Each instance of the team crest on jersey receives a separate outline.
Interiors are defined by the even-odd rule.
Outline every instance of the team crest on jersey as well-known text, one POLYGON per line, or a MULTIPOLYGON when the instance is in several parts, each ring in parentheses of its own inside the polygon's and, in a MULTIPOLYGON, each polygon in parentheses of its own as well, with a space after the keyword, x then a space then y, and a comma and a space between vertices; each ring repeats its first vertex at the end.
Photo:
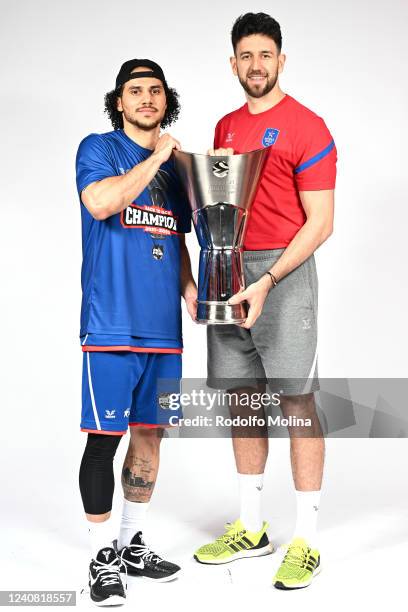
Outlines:
POLYGON ((159 245, 154 245, 152 251, 153 258, 157 260, 161 260, 163 258, 164 254, 164 250, 163 246, 159 245))
POLYGON ((264 147, 268 147, 275 144, 278 138, 279 134, 279 130, 275 128, 267 128, 263 136, 262 140, 262 144, 264 147))
POLYGON ((140 206, 135 204, 131 204, 121 212, 121 223, 124 228, 129 229, 141 229, 154 235, 159 235, 164 236, 178 233, 177 226, 177 218, 171 213, 173 212, 157 206, 140 206))

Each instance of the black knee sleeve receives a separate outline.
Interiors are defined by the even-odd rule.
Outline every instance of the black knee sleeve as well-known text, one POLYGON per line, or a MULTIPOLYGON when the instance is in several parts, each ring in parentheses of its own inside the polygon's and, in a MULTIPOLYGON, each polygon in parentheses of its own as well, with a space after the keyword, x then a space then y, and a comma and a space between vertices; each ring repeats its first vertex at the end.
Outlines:
POLYGON ((79 477, 79 485, 85 512, 89 514, 103 514, 110 511, 112 507, 112 503, 114 487, 114 483, 113 460, 122 436, 89 433, 80 468, 79 477))

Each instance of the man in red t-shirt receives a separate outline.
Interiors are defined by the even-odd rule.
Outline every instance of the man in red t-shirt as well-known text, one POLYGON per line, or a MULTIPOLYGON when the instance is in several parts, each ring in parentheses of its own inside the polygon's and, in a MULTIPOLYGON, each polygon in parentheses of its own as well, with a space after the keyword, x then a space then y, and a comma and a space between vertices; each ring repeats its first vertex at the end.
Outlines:
MULTIPOLYGON (((234 416, 260 415, 258 410, 243 411, 241 398, 249 395, 258 399, 268 381, 270 390, 279 393, 282 415, 289 420, 292 468, 297 500, 297 522, 286 555, 274 578, 275 587, 283 589, 301 588, 309 585, 320 568, 316 527, 324 460, 324 442, 313 395, 319 387, 317 372, 317 278, 313 252, 332 234, 336 169, 336 150, 333 139, 323 120, 280 89, 278 76, 284 69, 285 57, 281 52, 282 37, 279 24, 269 15, 248 13, 237 19, 232 30, 234 55, 231 59, 232 69, 245 91, 247 104, 222 118, 216 126, 214 144, 210 154, 229 155, 269 147, 270 151, 263 175, 251 210, 244 246, 245 290, 231 298, 229 302, 235 304, 245 300, 249 305, 248 317, 243 325, 208 326, 208 385, 218 388, 223 387, 235 392, 236 399, 230 410, 234 416)), ((196 560, 203 563, 226 563, 238 558, 268 554, 274 549, 266 533, 267 523, 263 521, 260 508, 263 477, 268 451, 267 426, 261 420, 250 434, 242 427, 233 427, 233 443, 240 488, 240 516, 216 542, 201 547, 195 554, 196 560)))

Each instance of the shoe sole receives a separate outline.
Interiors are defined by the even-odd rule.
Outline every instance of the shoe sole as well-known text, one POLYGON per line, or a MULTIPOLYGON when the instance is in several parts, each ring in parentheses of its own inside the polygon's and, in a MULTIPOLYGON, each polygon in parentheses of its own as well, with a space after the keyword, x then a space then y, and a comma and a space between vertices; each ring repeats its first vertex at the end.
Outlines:
POLYGON ((109 606, 113 606, 124 605, 125 601, 126 601, 125 597, 122 597, 118 595, 114 595, 104 600, 99 602, 94 600, 91 598, 92 603, 100 607, 109 606))
POLYGON ((229 563, 244 558, 250 558, 264 556, 274 553, 273 545, 271 543, 266 546, 262 548, 258 549, 247 550, 236 553, 231 557, 227 559, 215 560, 210 561, 199 559, 197 555, 194 555, 194 559, 199 563, 209 565, 217 565, 229 563))
POLYGON ((158 582, 162 583, 171 581, 177 579, 182 573, 182 569, 181 569, 176 572, 168 576, 167 576, 160 578, 155 578, 138 574, 132 574, 128 572, 127 576, 132 578, 148 580, 152 582, 158 582))
POLYGON ((319 566, 314 572, 311 578, 308 582, 299 584, 300 585, 288 586, 284 585, 282 582, 278 581, 272 585, 279 590, 298 590, 304 588, 308 586, 312 583, 314 578, 321 572, 321 567, 319 566))

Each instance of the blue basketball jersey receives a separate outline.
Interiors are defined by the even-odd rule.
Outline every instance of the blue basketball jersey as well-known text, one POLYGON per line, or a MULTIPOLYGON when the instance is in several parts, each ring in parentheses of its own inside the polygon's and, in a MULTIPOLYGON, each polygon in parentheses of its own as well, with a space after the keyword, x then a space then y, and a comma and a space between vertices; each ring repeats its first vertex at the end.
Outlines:
MULTIPOLYGON (((82 299, 80 336, 92 335, 97 346, 99 337, 113 336, 112 344, 116 345, 115 336, 130 345, 135 338, 145 339, 144 344, 149 345, 148 339, 152 339, 152 346, 181 347, 180 247, 179 234, 191 231, 190 209, 175 170, 173 161, 169 160, 161 166, 155 177, 139 196, 125 210, 102 221, 95 220, 81 202, 83 264, 81 278, 83 295, 82 299)), ((79 147, 76 160, 77 187, 80 198, 82 190, 90 184, 108 177, 124 174, 151 155, 152 151, 138 145, 120 129, 104 134, 91 134, 82 141, 79 147)))

